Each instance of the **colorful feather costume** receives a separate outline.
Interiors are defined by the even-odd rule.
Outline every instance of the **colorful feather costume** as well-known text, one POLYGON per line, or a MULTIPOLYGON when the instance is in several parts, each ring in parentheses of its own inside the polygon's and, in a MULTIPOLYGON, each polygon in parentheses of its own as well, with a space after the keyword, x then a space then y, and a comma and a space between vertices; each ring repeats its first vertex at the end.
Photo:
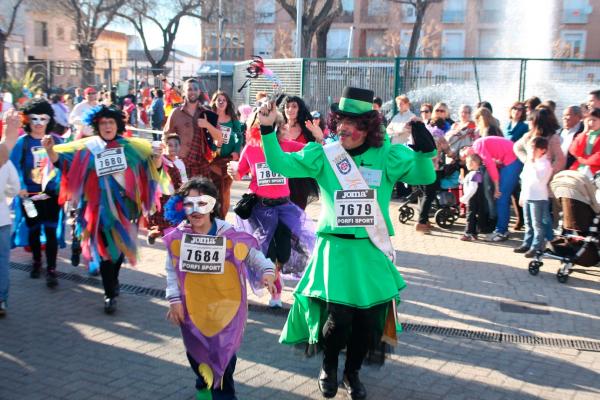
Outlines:
POLYGON ((59 162, 63 173, 59 201, 62 205, 67 199, 80 209, 77 222, 79 228, 83 257, 93 261, 109 260, 116 261, 122 252, 133 266, 137 260, 137 224, 140 217, 153 212, 160 207, 159 195, 169 189, 168 176, 156 168, 152 160, 152 149, 150 143, 143 139, 118 137, 106 144, 106 148, 122 147, 127 163, 127 169, 122 172, 98 177, 95 167, 95 158, 90 141, 103 141, 97 135, 66 144, 54 146, 55 151, 60 155, 59 162))

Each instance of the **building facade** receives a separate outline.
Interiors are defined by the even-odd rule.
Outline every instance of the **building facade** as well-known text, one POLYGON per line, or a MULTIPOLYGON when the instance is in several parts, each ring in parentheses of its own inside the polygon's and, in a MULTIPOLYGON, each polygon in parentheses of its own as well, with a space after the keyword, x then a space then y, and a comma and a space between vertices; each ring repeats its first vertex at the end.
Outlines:
MULTIPOLYGON (((542 58, 600 58, 600 42, 594 40, 600 33, 600 0, 546 0, 542 1, 504 0, 445 0, 429 7, 422 27, 418 55, 433 57, 536 57, 538 48, 546 48, 542 58), (515 41, 529 42, 531 50, 522 55, 517 55, 511 50, 524 44, 515 41), (540 25, 544 20, 549 21, 546 27, 540 25), (540 34, 545 29, 547 34, 540 34)), ((394 3, 387 0, 342 0, 344 12, 331 27, 327 39, 327 57, 366 57, 370 56, 389 57, 406 56, 415 19, 415 12, 412 6, 394 3)), ((225 0, 224 17, 236 22, 225 22, 223 30, 223 60, 245 60, 256 54, 266 58, 294 57, 295 23, 275 0, 247 0, 235 3, 225 0)), ((202 23, 202 58, 212 60, 217 59, 217 22, 202 23)))
POLYGON ((95 70, 96 82, 106 82, 115 83, 120 80, 128 80, 128 37, 125 33, 108 30, 104 30, 97 39, 94 48, 94 58, 97 60, 95 70))
MULTIPOLYGON (((5 53, 10 76, 22 77, 27 69, 31 69, 42 77, 47 86, 67 89, 80 84, 81 78, 81 67, 80 56, 76 46, 77 40, 77 33, 74 21, 66 16, 37 9, 27 9, 23 7, 18 16, 13 34, 9 37, 7 49, 5 53)), ((94 73, 97 83, 116 82, 127 77, 127 56, 128 40, 125 34, 109 30, 105 30, 96 41, 94 52, 96 63, 94 73)))

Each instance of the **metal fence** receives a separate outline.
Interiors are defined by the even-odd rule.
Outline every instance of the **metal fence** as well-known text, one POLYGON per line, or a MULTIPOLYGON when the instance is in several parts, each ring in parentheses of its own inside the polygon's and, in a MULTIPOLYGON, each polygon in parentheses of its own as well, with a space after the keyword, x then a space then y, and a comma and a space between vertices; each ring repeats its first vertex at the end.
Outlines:
MULTIPOLYGON (((288 93, 302 96, 310 108, 324 112, 328 110, 330 104, 338 99, 343 88, 348 85, 373 89, 377 96, 388 102, 388 107, 393 107, 393 98, 400 94, 406 94, 412 102, 415 108, 422 103, 444 101, 449 105, 455 118, 461 104, 473 105, 485 99, 493 105, 497 117, 502 121, 507 121, 509 108, 511 103, 535 95, 542 99, 556 101, 559 112, 566 106, 585 102, 588 92, 600 88, 600 60, 559 59, 427 58, 364 58, 360 59, 303 59, 265 60, 265 66, 273 71, 281 81, 284 89, 288 93)), ((252 81, 249 87, 234 95, 236 104, 253 103, 256 92, 264 90, 271 91, 272 81, 263 77, 252 81)), ((240 87, 245 80, 247 62, 237 63, 234 72, 234 89, 240 87)))
MULTIPOLYGON (((87 69, 91 74, 94 86, 101 87, 110 87, 117 86, 119 82, 128 82, 131 88, 146 84, 153 86, 161 86, 160 81, 154 77, 154 71, 148 63, 118 59, 96 59, 91 69, 90 64, 78 60, 61 60, 57 61, 43 60, 34 60, 22 62, 10 62, 6 63, 8 79, 21 80, 29 70, 36 74, 42 90, 51 92, 70 89, 81 86, 82 78, 87 69)), ((168 80, 178 82, 190 77, 196 76, 197 71, 180 64, 173 65, 170 61, 161 71, 168 80)))

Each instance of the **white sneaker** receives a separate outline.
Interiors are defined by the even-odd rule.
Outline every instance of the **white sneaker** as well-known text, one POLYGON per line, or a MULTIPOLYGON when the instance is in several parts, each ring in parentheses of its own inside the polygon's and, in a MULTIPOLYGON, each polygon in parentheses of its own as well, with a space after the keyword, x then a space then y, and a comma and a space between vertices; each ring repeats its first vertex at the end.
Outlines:
POLYGON ((276 299, 271 298, 269 301, 269 307, 272 308, 283 308, 282 301, 280 298, 276 299))
POLYGON ((495 242, 500 242, 508 240, 508 232, 504 234, 503 234, 499 232, 493 232, 493 233, 487 236, 486 241, 495 242))

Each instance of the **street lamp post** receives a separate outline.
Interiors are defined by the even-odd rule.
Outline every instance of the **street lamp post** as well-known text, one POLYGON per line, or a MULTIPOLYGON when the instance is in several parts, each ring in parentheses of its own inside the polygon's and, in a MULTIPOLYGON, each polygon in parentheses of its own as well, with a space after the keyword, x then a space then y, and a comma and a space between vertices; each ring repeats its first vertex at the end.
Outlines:
POLYGON ((296 0, 296 14, 297 12, 296 21, 296 49, 295 53, 297 58, 302 58, 302 27, 303 5, 303 0, 296 0))

